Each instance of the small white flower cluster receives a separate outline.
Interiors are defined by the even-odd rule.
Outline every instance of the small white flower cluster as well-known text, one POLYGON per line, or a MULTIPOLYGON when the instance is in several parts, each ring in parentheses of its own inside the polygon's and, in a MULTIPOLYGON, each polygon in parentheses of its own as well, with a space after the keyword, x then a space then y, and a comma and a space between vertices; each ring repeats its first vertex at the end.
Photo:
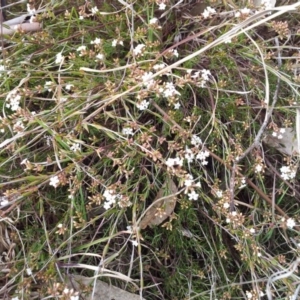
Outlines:
POLYGON ((221 190, 216 190, 215 193, 218 198, 222 198, 223 196, 223 191, 221 190))
POLYGON ((5 196, 0 196, 0 206, 5 206, 9 204, 8 198, 5 196))
POLYGON ((49 185, 54 187, 54 188, 58 187, 58 186, 60 182, 59 178, 58 176, 54 176, 50 178, 50 180, 49 185))
POLYGON ((166 67, 166 64, 165 63, 161 63, 159 64, 155 64, 153 67, 154 70, 157 71, 158 71, 166 67))
POLYGON ((86 46, 84 45, 79 46, 76 50, 78 52, 80 52, 79 55, 81 57, 85 55, 86 53, 86 46))
POLYGON ((282 178, 285 180, 289 180, 295 178, 296 174, 296 172, 295 168, 294 168, 290 166, 284 166, 280 168, 282 178))
POLYGON ((145 100, 142 101, 137 103, 136 104, 137 108, 142 111, 147 109, 150 103, 149 101, 145 100))
POLYGON ((77 152, 81 151, 81 147, 79 143, 73 143, 70 148, 70 150, 74 151, 72 152, 77 152))
POLYGON ((210 7, 211 6, 207 6, 202 14, 202 15, 204 18, 205 19, 209 18, 211 15, 216 13, 216 10, 215 9, 210 7))
POLYGON ((164 0, 157 0, 156 3, 159 7, 158 9, 161 10, 165 10, 166 9, 166 5, 164 0))
POLYGON ((124 44, 122 40, 120 40, 114 39, 112 42, 112 47, 116 47, 118 45, 124 46, 124 44))
POLYGON ((185 194, 187 194, 189 199, 190 200, 194 200, 194 201, 198 200, 199 194, 195 192, 195 188, 197 188, 201 187, 201 186, 200 182, 195 183, 195 180, 194 180, 192 175, 191 174, 187 174, 184 182, 185 188, 185 194))
POLYGON ((110 209, 112 205, 116 204, 117 201, 122 199, 122 195, 118 194, 116 194, 114 190, 108 189, 106 189, 103 195, 106 201, 103 206, 106 210, 110 209))
POLYGON ((274 8, 275 4, 276 4, 276 0, 262 0, 261 2, 261 6, 265 9, 270 9, 274 8))
POLYGON ((140 55, 144 54, 143 53, 143 50, 145 46, 145 44, 138 44, 133 50, 133 52, 135 56, 140 55))
POLYGON ((167 53, 167 55, 178 57, 179 57, 179 53, 178 53, 177 49, 170 49, 167 53))
POLYGON ((27 10, 30 15, 34 15, 36 12, 36 10, 31 4, 27 3, 27 10))
POLYGON ((261 163, 259 163, 255 165, 255 173, 259 173, 263 172, 264 168, 264 165, 261 163))
POLYGON ((251 10, 250 9, 245 7, 246 8, 241 9, 241 10, 235 13, 235 17, 238 18, 242 16, 243 17, 248 16, 251 12, 251 10))
MULTIPOLYGON (((250 291, 246 291, 247 300, 248 298, 249 300, 252 299, 252 300, 257 299, 257 297, 255 291, 251 292, 250 291)), ((261 291, 259 291, 259 297, 263 297, 265 294, 261 291)))
POLYGON ((246 185, 246 179, 247 178, 243 177, 240 182, 240 184, 239 189, 243 189, 246 185))
POLYGON ((169 97, 173 97, 177 95, 181 95, 180 94, 175 88, 174 84, 172 82, 168 82, 163 86, 165 87, 161 87, 159 90, 163 95, 163 96, 167 98, 169 97))
POLYGON ((55 63, 58 64, 62 63, 64 59, 64 55, 63 57, 62 52, 61 52, 57 54, 56 53, 56 58, 55 63))
POLYGON ((4 65, 0 65, 0 77, 2 77, 2 75, 6 70, 5 66, 4 65))
POLYGON ((287 131, 286 130, 285 128, 280 128, 279 131, 274 131, 272 134, 272 136, 278 138, 276 139, 281 139, 283 138, 283 134, 287 131))
POLYGON ((193 163, 195 159, 196 160, 200 160, 201 164, 203 165, 207 165, 209 161, 205 160, 209 157, 210 154, 208 150, 199 149, 200 146, 203 146, 202 141, 198 136, 194 135, 193 135, 191 140, 191 144, 195 146, 191 149, 187 147, 186 148, 184 152, 184 158, 183 159, 179 157, 173 158, 168 158, 165 163, 169 169, 175 166, 177 166, 182 167, 183 165, 184 159, 185 159, 186 159, 188 163, 193 163))
POLYGON ((150 25, 154 25, 158 23, 158 19, 155 17, 151 19, 150 18, 149 23, 150 25))
POLYGON ((13 111, 17 111, 19 108, 21 97, 19 93, 18 89, 13 89, 15 90, 10 91, 7 96, 6 99, 6 107, 11 109, 13 111))
POLYGON ((124 127, 122 130, 122 134, 127 135, 134 135, 133 129, 129 127, 124 127))
POLYGON ((17 121, 13 126, 13 131, 16 132, 23 132, 25 128, 24 124, 22 120, 17 120, 17 121))
POLYGON ((96 7, 92 7, 91 10, 92 15, 98 14, 96 13, 99 11, 97 7, 95 6, 96 7))
POLYGON ((72 84, 67 84, 65 87, 66 90, 70 91, 72 88, 73 87, 75 86, 72 84))
POLYGON ((199 136, 193 135, 191 140, 191 144, 197 147, 201 146, 202 145, 202 141, 201 138, 197 137, 199 136))
MULTIPOLYGON (((204 69, 200 71, 197 71, 192 75, 191 76, 192 79, 196 80, 200 79, 201 80, 200 85, 203 89, 205 87, 206 83, 211 75, 211 74, 210 70, 204 69)), ((187 70, 187 73, 191 73, 193 71, 191 70, 187 70)))
POLYGON ((286 224, 287 227, 291 229, 295 226, 296 226, 296 223, 294 219, 292 218, 288 218, 287 220, 284 218, 282 218, 281 221, 286 224))
POLYGON ((95 40, 93 40, 89 43, 96 45, 100 45, 101 43, 101 39, 99 38, 95 38, 95 40))
POLYGON ((207 165, 208 163, 208 161, 206 161, 206 158, 208 158, 210 154, 209 153, 207 150, 203 150, 201 151, 197 154, 196 159, 200 160, 202 165, 207 165))
POLYGON ((50 92, 51 92, 54 86, 54 83, 51 81, 46 81, 44 85, 44 89, 45 88, 50 92))
POLYGON ((193 162, 195 158, 199 160, 201 160, 200 161, 202 165, 206 165, 209 163, 206 160, 207 156, 208 158, 210 154, 209 153, 207 150, 202 150, 197 153, 196 158, 193 150, 188 148, 185 150, 185 158, 187 159, 188 163, 192 163, 193 162))
POLYGON ((155 84, 155 80, 153 79, 152 78, 153 74, 154 76, 153 72, 146 72, 142 75, 141 79, 142 77, 143 84, 147 89, 151 89, 155 84))
POLYGON ((178 157, 174 158, 168 158, 165 163, 168 166, 166 167, 172 168, 170 167, 178 166, 182 167, 183 165, 183 159, 182 159, 178 157))

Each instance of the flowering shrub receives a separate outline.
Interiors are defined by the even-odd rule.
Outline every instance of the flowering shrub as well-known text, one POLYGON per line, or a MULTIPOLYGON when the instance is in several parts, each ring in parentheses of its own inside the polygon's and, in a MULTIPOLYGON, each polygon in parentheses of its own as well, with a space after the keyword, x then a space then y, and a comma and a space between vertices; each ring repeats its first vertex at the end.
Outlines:
MULTIPOLYGON (((121 286, 124 279, 131 282, 127 289, 139 293, 147 299, 211 299, 231 299, 235 298, 256 299, 272 293, 278 297, 296 297, 298 277, 288 269, 298 256, 298 211, 299 189, 298 156, 285 156, 263 142, 265 134, 280 139, 295 120, 299 79, 296 70, 298 45, 290 45, 294 52, 289 54, 285 43, 293 43, 285 24, 276 20, 296 11, 300 3, 284 6, 270 14, 272 7, 265 1, 259 6, 240 7, 237 0, 234 6, 214 6, 214 0, 198 15, 193 17, 183 10, 188 1, 157 0, 153 1, 118 1, 93 4, 89 2, 75 9, 68 0, 59 12, 46 11, 37 17, 44 20, 44 30, 24 37, 20 32, 11 38, 0 66, 1 86, 0 149, 1 225, 9 237, 2 246, 7 277, 18 283, 17 289, 11 289, 11 298, 31 297, 38 289, 41 296, 63 299, 78 299, 86 290, 76 291, 59 282, 66 270, 92 276, 112 277, 113 284, 121 286), (148 210, 153 211, 153 217, 168 215, 167 221, 151 228, 141 229, 140 225, 148 210), (167 210, 165 199, 171 197, 176 203, 174 210, 167 210), (177 190, 161 189, 171 177, 177 190), (262 24, 268 28, 267 33, 260 33, 262 24), (281 278, 278 272, 290 275, 281 278)), ((11 287, 13 281, 5 281, 2 286, 11 287)), ((291 18, 289 26, 297 22, 291 18)))

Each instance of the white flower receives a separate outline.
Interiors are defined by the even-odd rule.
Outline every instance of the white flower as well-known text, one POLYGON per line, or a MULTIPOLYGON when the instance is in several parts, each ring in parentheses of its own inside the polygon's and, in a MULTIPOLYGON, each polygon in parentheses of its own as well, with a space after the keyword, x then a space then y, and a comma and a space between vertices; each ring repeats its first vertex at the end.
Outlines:
POLYGON ((131 241, 133 246, 137 247, 138 246, 138 242, 135 240, 133 240, 131 241))
POLYGON ((142 111, 147 109, 149 105, 150 102, 145 100, 144 100, 141 102, 136 104, 136 105, 139 110, 143 110, 142 111))
POLYGON ((99 38, 97 38, 89 43, 94 44, 98 45, 101 44, 101 39, 99 38))
POLYGON ((252 293, 248 291, 246 291, 247 300, 248 299, 252 299, 253 297, 252 293))
POLYGON ((255 167, 255 173, 259 173, 262 172, 263 168, 263 165, 261 164, 257 164, 255 167))
POLYGON ((166 8, 166 4, 164 3, 159 3, 158 6, 159 4, 159 8, 157 9, 161 10, 165 10, 166 8))
POLYGON ((112 46, 115 47, 116 47, 118 42, 115 38, 112 42, 112 46))
POLYGON ((295 220, 291 218, 289 218, 286 222, 287 227, 292 229, 296 224, 295 220))
POLYGON ((209 153, 206 149, 205 151, 201 151, 197 154, 196 158, 200 160, 204 160, 208 157, 209 157, 210 154, 209 153))
POLYGON ((167 98, 167 97, 171 97, 176 95, 180 95, 180 94, 175 88, 173 83, 171 82, 167 82, 165 86, 163 91, 163 95, 167 98))
POLYGON ((51 81, 46 81, 44 86, 50 93, 52 90, 53 82, 51 81))
POLYGON ((92 15, 94 15, 99 11, 97 7, 96 6, 91 9, 92 15))
POLYGON ((296 170, 295 169, 290 167, 291 166, 284 166, 280 168, 282 178, 285 180, 287 180, 295 178, 296 174, 296 170))
POLYGON ((178 57, 179 57, 179 53, 178 53, 177 49, 171 49, 170 52, 173 56, 178 57))
POLYGON ((199 195, 194 191, 192 191, 192 192, 188 194, 189 200, 196 200, 194 201, 198 200, 199 195))
POLYGON ((0 65, 0 77, 2 77, 2 71, 3 73, 6 69, 4 65, 0 65))
POLYGON ((191 78, 196 79, 198 79, 200 74, 200 71, 196 71, 191 77, 191 78))
POLYGON ((255 229, 254 228, 250 228, 250 231, 249 229, 250 233, 254 234, 255 233, 255 229))
POLYGON ((96 55, 96 58, 99 60, 103 60, 104 59, 104 55, 100 53, 96 55))
POLYGON ((61 52, 57 54, 56 53, 56 58, 55 63, 58 64, 59 64, 63 61, 64 57, 61 52))
POLYGON ((24 131, 24 127, 25 129, 23 122, 20 120, 18 120, 13 126, 13 131, 17 132, 21 132, 24 131))
POLYGON ((187 159, 188 163, 192 163, 194 159, 195 156, 191 149, 189 149, 187 148, 185 152, 185 158, 187 159))
POLYGON ((11 298, 11 300, 19 300, 19 297, 18 296, 16 297, 11 298))
POLYGON ((250 9, 245 7, 246 8, 244 8, 240 10, 241 14, 245 15, 249 15, 251 11, 250 9))
POLYGON ((286 129, 284 128, 280 128, 279 132, 281 133, 285 133, 286 131, 286 129))
POLYGON ((6 98, 6 107, 10 108, 13 111, 17 111, 19 109, 19 105, 20 103, 21 97, 18 92, 18 89, 16 89, 9 92, 6 98))
POLYGON ((147 88, 148 89, 150 89, 155 83, 156 82, 152 79, 150 78, 154 75, 153 74, 152 72, 145 72, 142 76, 142 80, 144 84, 147 88))
POLYGON ((215 9, 208 6, 209 7, 206 7, 203 13, 202 14, 202 15, 204 18, 205 19, 211 16, 211 14, 217 13, 216 12, 216 10, 215 9))
POLYGON ((27 275, 30 276, 32 275, 32 270, 29 268, 27 268, 26 271, 27 275))
POLYGON ((194 179, 193 181, 193 176, 189 174, 188 174, 186 179, 185 180, 184 185, 187 187, 191 187, 193 185, 194 179))
POLYGON ((122 129, 122 133, 125 135, 133 135, 134 133, 133 134, 133 129, 131 128, 127 127, 122 129))
POLYGON ((73 143, 71 147, 69 148, 74 152, 82 150, 80 148, 80 144, 78 143, 73 143))
POLYGON ((54 176, 50 178, 50 180, 49 185, 50 185, 56 188, 59 184, 59 180, 58 176, 54 176))
POLYGON ((241 12, 239 11, 235 13, 235 17, 238 18, 241 16, 241 12))
POLYGON ((106 210, 110 209, 112 205, 114 205, 118 199, 119 200, 122 199, 122 195, 118 194, 116 194, 114 190, 108 189, 106 189, 103 195, 106 200, 106 201, 103 206, 106 210))
POLYGON ((85 53, 86 55, 85 51, 86 53, 86 46, 84 45, 80 46, 75 50, 78 52, 80 52, 79 56, 82 57, 85 53))
POLYGON ((152 25, 157 23, 158 21, 158 19, 154 17, 155 18, 153 18, 149 20, 149 24, 151 24, 152 25))
POLYGON ((275 6, 276 2, 276 0, 262 0, 261 3, 262 6, 266 9, 271 9, 275 6))
POLYGON ((224 208, 227 209, 231 206, 230 205, 228 202, 225 202, 223 205, 224 208))
POLYGON ((73 86, 74 88, 74 85, 72 84, 67 84, 65 87, 66 90, 71 90, 73 86))
POLYGON ((84 45, 82 45, 78 47, 76 51, 78 52, 85 51, 86 51, 86 46, 84 45))
POLYGON ((31 6, 28 2, 27 4, 27 9, 28 13, 32 15, 36 13, 36 12, 35 8, 31 8, 31 6))
POLYGON ((181 105, 180 104, 179 102, 178 102, 174 104, 174 109, 177 110, 179 109, 181 105))
POLYGON ((0 197, 0 201, 1 199, 0 204, 1 206, 5 206, 9 204, 9 201, 4 197, 0 197))
POLYGON ((202 71, 201 69, 202 75, 202 79, 206 81, 209 80, 209 75, 210 77, 211 73, 209 70, 203 69, 202 71))
POLYGON ((136 46, 133 50, 134 55, 137 55, 142 54, 142 51, 145 46, 144 44, 140 44, 136 46))
POLYGON ((223 191, 222 190, 218 190, 215 192, 217 197, 220 198, 224 197, 223 196, 223 191))
POLYGON ((155 64, 153 67, 153 69, 157 71, 162 69, 165 68, 166 64, 165 66, 165 63, 160 63, 162 64, 155 64))
POLYGON ((165 164, 169 167, 172 167, 176 165, 181 166, 183 165, 183 159, 182 159, 178 157, 174 158, 168 158, 165 163, 167 163, 165 164))
POLYGON ((201 145, 202 145, 202 141, 198 136, 194 135, 193 135, 191 140, 191 144, 197 147, 201 145))
POLYGON ((75 296, 70 296, 70 300, 79 300, 79 296, 77 295, 75 296))

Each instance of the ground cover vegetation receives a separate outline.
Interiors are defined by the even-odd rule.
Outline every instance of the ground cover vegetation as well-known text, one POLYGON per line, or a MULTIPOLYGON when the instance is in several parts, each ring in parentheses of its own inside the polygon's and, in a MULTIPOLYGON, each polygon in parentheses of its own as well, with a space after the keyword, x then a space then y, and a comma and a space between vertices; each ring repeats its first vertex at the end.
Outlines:
POLYGON ((42 31, 26 34, 19 32, 2 38, 0 97, 0 253, 0 298, 5 299, 83 299, 94 288, 83 286, 78 290, 67 284, 75 274, 94 277, 150 299, 298 299, 300 278, 297 272, 300 247, 299 230, 300 190, 298 165, 300 125, 299 94, 300 4, 295 1, 277 1, 276 8, 268 1, 212 1, 143 0, 85 1, 61 0, 17 3, 6 12, 7 18, 12 18, 28 9, 43 26, 42 31), (287 133, 295 137, 281 145, 287 133), (287 152, 288 143, 296 145, 287 152))

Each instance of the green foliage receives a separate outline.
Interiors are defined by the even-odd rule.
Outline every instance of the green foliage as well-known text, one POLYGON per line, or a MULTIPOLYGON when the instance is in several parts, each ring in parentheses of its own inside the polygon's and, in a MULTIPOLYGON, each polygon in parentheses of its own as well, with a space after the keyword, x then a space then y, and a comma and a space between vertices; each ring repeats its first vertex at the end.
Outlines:
POLYGON ((280 140, 297 121, 296 110, 299 83, 297 54, 299 50, 296 35, 291 38, 287 23, 280 22, 290 16, 293 25, 299 17, 290 7, 282 6, 271 14, 253 13, 240 9, 238 1, 225 1, 218 5, 218 12, 194 16, 187 14, 193 3, 169 1, 165 10, 159 10, 159 1, 100 1, 81 3, 67 0, 48 5, 35 21, 43 21, 43 30, 32 33, 18 33, 6 38, 0 65, 1 85, 0 146, 0 250, 4 257, 0 283, 14 297, 33 299, 38 294, 40 298, 55 297, 74 300, 85 294, 84 290, 66 292, 68 274, 79 274, 92 277, 101 275, 102 280, 143 295, 146 299, 262 299, 262 294, 271 293, 277 300, 297 295, 296 287, 300 277, 294 272, 299 254, 298 222, 299 176, 297 172, 299 153, 287 156, 266 140, 280 140), (170 179, 176 188, 161 190, 170 179), (174 203, 174 211, 167 211, 167 199, 174 203), (151 222, 165 216, 166 220, 155 226, 151 222), (225 7, 237 6, 235 12, 226 12, 225 7))

